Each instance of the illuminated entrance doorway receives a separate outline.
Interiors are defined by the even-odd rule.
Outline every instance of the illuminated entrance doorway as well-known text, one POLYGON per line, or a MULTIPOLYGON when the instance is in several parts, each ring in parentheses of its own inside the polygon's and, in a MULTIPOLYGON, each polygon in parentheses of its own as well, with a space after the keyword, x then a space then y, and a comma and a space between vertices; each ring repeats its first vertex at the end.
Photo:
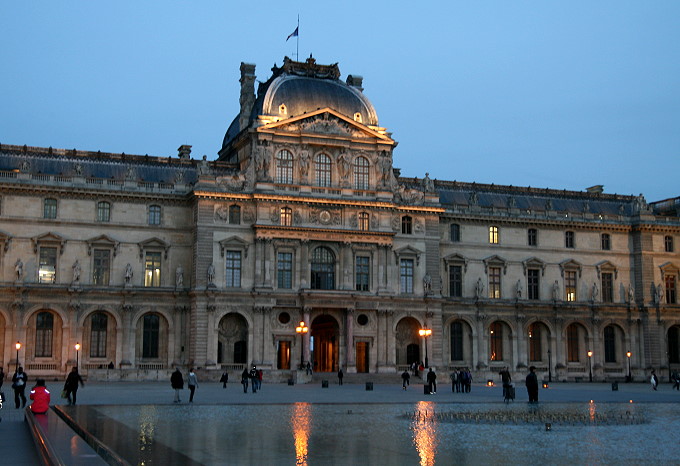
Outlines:
POLYGON ((315 372, 334 372, 338 370, 339 338, 339 327, 337 321, 329 315, 323 315, 316 318, 311 325, 312 351, 313 351, 312 358, 315 372))
POLYGON ((358 373, 369 373, 369 342, 356 342, 356 369, 358 373))

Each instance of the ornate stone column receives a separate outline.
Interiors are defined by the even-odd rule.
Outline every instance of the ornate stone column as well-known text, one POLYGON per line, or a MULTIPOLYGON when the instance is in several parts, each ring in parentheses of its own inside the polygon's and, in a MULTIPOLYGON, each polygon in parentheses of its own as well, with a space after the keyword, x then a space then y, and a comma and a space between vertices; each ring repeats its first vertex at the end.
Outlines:
POLYGON ((355 351, 355 347, 353 333, 353 326, 355 309, 351 307, 346 309, 346 362, 345 366, 348 373, 356 373, 355 351))
POLYGON ((135 345, 134 330, 132 327, 132 316, 134 309, 132 305, 123 303, 121 307, 121 311, 123 324, 122 333, 122 351, 120 363, 121 368, 131 368, 135 359, 135 345))
POLYGON ((300 243, 299 266, 299 288, 302 289, 309 288, 309 240, 303 239, 300 243))
POLYGON ((305 362, 311 362, 313 367, 313 363, 310 359, 311 352, 310 351, 311 324, 310 317, 311 311, 311 307, 304 307, 303 312, 303 319, 309 329, 309 331, 303 336, 304 344, 304 353, 303 357, 305 362))

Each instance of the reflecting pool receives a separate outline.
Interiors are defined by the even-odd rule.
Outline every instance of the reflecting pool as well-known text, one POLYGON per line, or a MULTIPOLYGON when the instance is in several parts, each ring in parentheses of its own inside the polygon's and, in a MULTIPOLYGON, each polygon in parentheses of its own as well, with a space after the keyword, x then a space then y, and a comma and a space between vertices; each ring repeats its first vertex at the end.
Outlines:
POLYGON ((90 433, 131 464, 295 464, 299 465, 330 464, 517 464, 523 463, 572 464, 642 463, 651 459, 674 463, 678 461, 677 446, 680 442, 680 404, 632 404, 583 403, 532 405, 470 404, 420 402, 405 404, 316 404, 298 403, 287 405, 196 405, 90 406, 62 407, 64 412, 86 431, 90 433), (554 417, 550 431, 546 430, 545 421, 554 417))

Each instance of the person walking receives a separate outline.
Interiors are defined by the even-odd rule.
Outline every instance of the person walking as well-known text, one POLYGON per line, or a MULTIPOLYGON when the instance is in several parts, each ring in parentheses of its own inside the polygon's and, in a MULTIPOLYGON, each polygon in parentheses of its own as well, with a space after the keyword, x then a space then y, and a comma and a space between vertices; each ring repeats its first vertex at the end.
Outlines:
POLYGON ((406 390, 410 383, 410 375, 407 369, 401 374, 402 382, 402 386, 403 390, 406 390))
POLYGON ((308 361, 306 365, 306 375, 311 375, 312 373, 312 367, 309 361, 308 361))
POLYGON ((249 371, 249 375, 251 386, 251 392, 256 394, 257 390, 257 371, 256 366, 253 366, 250 372, 249 371))
POLYGON ((436 394, 436 388, 437 390, 436 382, 436 378, 437 378, 436 374, 431 367, 430 369, 429 367, 429 371, 427 375, 427 381, 430 387, 430 394, 436 394))
POLYGON ((263 371, 262 369, 258 369, 257 372, 257 376, 258 390, 261 390, 263 377, 263 371))
POLYGON ((23 367, 18 367, 12 378, 12 388, 14 389, 15 401, 15 408, 19 409, 21 404, 22 408, 26 406, 26 400, 25 391, 26 385, 28 378, 27 374, 24 372, 23 367))
POLYGON ((244 369, 241 375, 241 385, 242 383, 244 393, 247 393, 248 386, 249 374, 247 368, 244 368, 244 369))
POLYGON ((344 374, 342 369, 340 368, 337 375, 338 375, 338 377, 339 385, 343 385, 343 380, 344 374))
POLYGON ((222 375, 220 379, 220 381, 223 385, 223 389, 227 389, 226 385, 228 382, 228 380, 229 376, 227 371, 225 371, 222 375))
MULTIPOLYGON (((680 374, 678 371, 674 371, 672 375, 672 378, 674 382, 672 389, 675 389, 680 391, 680 374)), ((0 370, 1 372, 1 367, 0 370)), ((1 387, 1 382, 0 385, 1 387)))
POLYGON ((64 390, 66 393, 66 397, 68 401, 68 405, 76 405, 76 401, 78 386, 80 383, 80 386, 84 386, 83 378, 79 375, 77 367, 73 367, 72 370, 67 377, 64 386, 64 390), (71 399, 71 394, 73 396, 71 399))
POLYGON ((174 403, 181 403, 180 394, 180 390, 182 390, 184 382, 183 377, 178 366, 171 376, 171 386, 175 391, 174 403))
POLYGON ((511 375, 507 366, 506 366, 498 373, 501 377, 503 390, 503 396, 504 400, 508 398, 508 388, 510 388, 512 381, 511 375))
POLYGON ((190 368, 188 375, 187 384, 190 391, 190 395, 189 402, 193 403, 194 394, 197 387, 198 387, 197 378, 193 368, 190 368))
POLYGON ((532 366, 529 368, 530 372, 527 376, 525 382, 527 389, 530 404, 538 403, 538 388, 539 390, 537 376, 535 372, 535 366, 532 366))
POLYGON ((658 378, 656 374, 655 375, 655 370, 652 370, 651 373, 650 380, 651 386, 654 391, 656 391, 658 386, 658 378))
POLYGON ((49 410, 49 406, 51 398, 50 392, 46 388, 44 379, 37 379, 36 384, 31 390, 30 395, 30 399, 34 401, 30 406, 31 411, 35 414, 45 414, 49 410))
POLYGON ((452 392, 456 392, 456 387, 458 383, 458 372, 457 370, 453 370, 455 371, 451 372, 450 377, 452 385, 452 392))

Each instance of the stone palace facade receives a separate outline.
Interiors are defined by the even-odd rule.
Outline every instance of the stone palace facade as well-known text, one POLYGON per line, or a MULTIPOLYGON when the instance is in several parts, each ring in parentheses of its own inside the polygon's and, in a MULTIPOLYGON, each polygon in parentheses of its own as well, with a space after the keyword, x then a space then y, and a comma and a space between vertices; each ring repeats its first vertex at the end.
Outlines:
POLYGON ((13 373, 17 358, 31 376, 63 377, 77 361, 83 372, 94 378, 165 377, 172 366, 194 366, 216 373, 255 364, 267 371, 269 380, 287 378, 303 361, 321 372, 398 373, 413 362, 426 360, 440 371, 469 367, 477 380, 493 377, 504 365, 521 374, 532 364, 543 378, 614 380, 632 374, 638 381, 653 368, 663 374, 680 368, 680 307, 677 288, 680 269, 680 198, 647 204, 643 196, 606 195, 599 185, 583 192, 478 184, 403 177, 393 165, 396 145, 363 92, 361 76, 340 77, 339 66, 286 60, 255 90, 255 65, 241 64, 240 111, 228 129, 217 160, 191 159, 191 146, 180 146, 178 156, 158 157, 8 145, 0 145, 0 366, 13 373), (305 334, 295 332, 301 320, 309 328, 305 334), (420 337, 420 329, 431 329, 430 337, 420 337))

